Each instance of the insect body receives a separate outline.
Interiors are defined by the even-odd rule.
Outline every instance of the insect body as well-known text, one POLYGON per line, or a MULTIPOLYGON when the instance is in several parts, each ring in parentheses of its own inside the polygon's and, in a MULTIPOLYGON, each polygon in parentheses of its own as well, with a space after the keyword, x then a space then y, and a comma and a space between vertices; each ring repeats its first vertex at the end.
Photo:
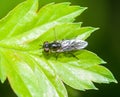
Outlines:
POLYGON ((61 43, 60 43, 56 41, 49 43, 47 40, 45 43, 44 41, 43 47, 45 52, 57 52, 60 48, 61 50, 61 43))
POLYGON ((70 39, 72 40, 68 40, 54 41, 49 43, 48 41, 44 42, 43 47, 44 51, 47 52, 58 53, 63 52, 67 52, 80 50, 85 48, 88 44, 86 41, 75 39, 70 39))

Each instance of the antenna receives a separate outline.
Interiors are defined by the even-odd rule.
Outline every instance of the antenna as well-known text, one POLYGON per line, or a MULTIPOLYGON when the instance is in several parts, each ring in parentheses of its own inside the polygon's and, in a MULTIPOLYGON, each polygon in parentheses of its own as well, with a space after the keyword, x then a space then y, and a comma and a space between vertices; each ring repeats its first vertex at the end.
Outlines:
POLYGON ((55 28, 54 26, 54 31, 55 41, 57 41, 57 38, 55 28))

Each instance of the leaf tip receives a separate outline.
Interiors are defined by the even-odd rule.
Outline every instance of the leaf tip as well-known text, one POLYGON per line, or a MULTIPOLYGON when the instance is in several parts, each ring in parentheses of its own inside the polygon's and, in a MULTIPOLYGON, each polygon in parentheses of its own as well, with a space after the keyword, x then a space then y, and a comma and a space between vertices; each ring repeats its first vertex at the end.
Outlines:
POLYGON ((94 90, 99 90, 99 89, 95 87, 94 90))
POLYGON ((101 28, 97 27, 93 29, 95 30, 95 31, 100 29, 101 28))
POLYGON ((88 9, 88 7, 84 7, 84 10, 88 9))
POLYGON ((114 78, 114 83, 118 84, 117 83, 119 82, 115 79, 114 78))
POLYGON ((101 60, 102 65, 103 64, 107 64, 107 62, 102 59, 101 60))
POLYGON ((112 74, 112 78, 110 82, 116 83, 117 85, 118 82, 112 74))
POLYGON ((80 7, 80 10, 82 10, 82 12, 86 10, 87 9, 89 8, 87 7, 80 7))
POLYGON ((94 31, 92 32, 99 30, 101 28, 97 27, 92 27, 90 28, 94 31))

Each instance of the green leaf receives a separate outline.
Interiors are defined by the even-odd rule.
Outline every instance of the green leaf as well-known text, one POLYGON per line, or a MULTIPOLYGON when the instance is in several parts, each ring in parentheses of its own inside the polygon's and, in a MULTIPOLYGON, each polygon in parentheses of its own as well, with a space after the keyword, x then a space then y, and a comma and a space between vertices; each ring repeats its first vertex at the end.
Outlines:
POLYGON ((53 60, 50 60, 49 62, 50 64, 54 69, 63 81, 70 86, 76 89, 82 90, 89 89, 98 89, 94 86, 93 82, 102 83, 116 82, 116 81, 110 71, 105 68, 105 67, 98 65, 99 64, 106 63, 96 55, 88 51, 84 50, 80 51, 76 52, 78 53, 75 52, 74 54, 78 59, 79 57, 79 60, 74 57, 69 55, 69 56, 64 57, 61 55, 60 55, 58 60, 57 61, 53 60))
MULTIPOLYGON (((55 96, 56 97, 67 97, 67 93, 65 88, 62 82, 59 78, 59 76, 55 74, 54 70, 49 66, 45 59, 37 57, 38 56, 31 56, 32 58, 33 59, 38 63, 40 67, 44 72, 51 83, 54 88, 56 88, 57 94, 55 94, 59 96, 55 96)), ((50 95, 52 96, 50 97, 54 97, 54 96, 50 95)), ((47 92, 45 91, 44 91, 45 93, 47 92)), ((49 97, 49 94, 48 95, 49 97)))
POLYGON ((4 58, 8 59, 9 63, 10 64, 6 64, 7 68, 8 75, 7 75, 13 89, 15 89, 16 94, 20 96, 21 97, 26 97, 24 96, 33 97, 48 97, 46 96, 53 97, 67 97, 67 94, 65 88, 63 84, 57 75, 55 75, 53 70, 45 63, 44 63, 40 60, 38 60, 36 56, 35 59, 36 57, 36 60, 35 60, 25 53, 25 54, 18 51, 19 52, 12 50, 4 50, 4 58), (41 68, 40 64, 44 65, 41 68), (14 58, 11 62, 11 60, 14 56, 14 58), (6 53, 10 55, 9 56, 7 55, 6 54, 6 53), (49 72, 47 70, 48 68, 49 72), (49 94, 50 92, 51 94, 51 95, 49 94))
POLYGON ((38 13, 38 17, 39 19, 37 25, 39 25, 55 21, 58 22, 65 22, 63 23, 67 22, 71 22, 74 21, 76 16, 80 15, 83 11, 87 9, 86 7, 74 6, 70 6, 70 2, 66 2, 57 4, 52 3, 47 5, 40 9, 40 11, 38 13))
POLYGON ((81 50, 74 52, 66 53, 68 52, 60 53, 58 54, 58 58, 56 61, 56 55, 53 53, 46 54, 43 49, 42 46, 45 41, 51 42, 55 40, 71 39, 75 39, 75 38, 79 39, 84 40, 90 36, 92 32, 98 29, 93 27, 81 27, 81 22, 77 23, 74 22, 75 18, 83 12, 87 8, 85 7, 75 6, 71 6, 69 2, 65 2, 56 4, 52 3, 45 6, 38 10, 38 0, 27 0, 16 7, 10 12, 9 12, 7 16, 0 20, 0 35, 1 33, 0 40, 0 77, 1 83, 8 79, 12 88, 18 97, 68 97, 66 89, 63 82, 76 89, 80 90, 93 89, 97 89, 92 82, 103 83, 117 82, 112 74, 109 70, 104 67, 98 64, 103 64, 107 62, 105 62, 95 54, 89 51, 85 50, 81 50))
POLYGON ((5 60, 1 51, 0 49, 0 78, 2 83, 4 83, 4 81, 6 80, 7 74, 6 76, 5 64, 7 64, 6 60, 5 60))
POLYGON ((38 0, 28 0, 20 4, 16 7, 10 12, 9 13, 7 16, 0 20, 0 31, 1 35, 0 36, 0 40, 4 38, 6 38, 20 34, 23 32, 24 32, 29 29, 31 29, 32 25, 33 25, 35 16, 36 16, 36 12, 38 8, 38 0))
POLYGON ((85 40, 86 39, 91 35, 91 33, 99 29, 100 28, 88 27, 83 27, 77 31, 76 32, 80 34, 77 36, 77 39, 85 40))

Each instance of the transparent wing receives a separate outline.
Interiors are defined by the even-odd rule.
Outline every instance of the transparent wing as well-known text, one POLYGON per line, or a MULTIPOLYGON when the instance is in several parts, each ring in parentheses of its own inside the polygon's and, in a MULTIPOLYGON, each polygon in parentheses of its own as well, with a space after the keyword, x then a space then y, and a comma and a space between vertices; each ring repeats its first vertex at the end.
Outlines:
POLYGON ((60 52, 71 51, 76 50, 80 50, 86 47, 88 44, 86 41, 75 39, 71 39, 73 40, 65 40, 61 41, 61 46, 62 46, 61 50, 57 51, 60 52))

